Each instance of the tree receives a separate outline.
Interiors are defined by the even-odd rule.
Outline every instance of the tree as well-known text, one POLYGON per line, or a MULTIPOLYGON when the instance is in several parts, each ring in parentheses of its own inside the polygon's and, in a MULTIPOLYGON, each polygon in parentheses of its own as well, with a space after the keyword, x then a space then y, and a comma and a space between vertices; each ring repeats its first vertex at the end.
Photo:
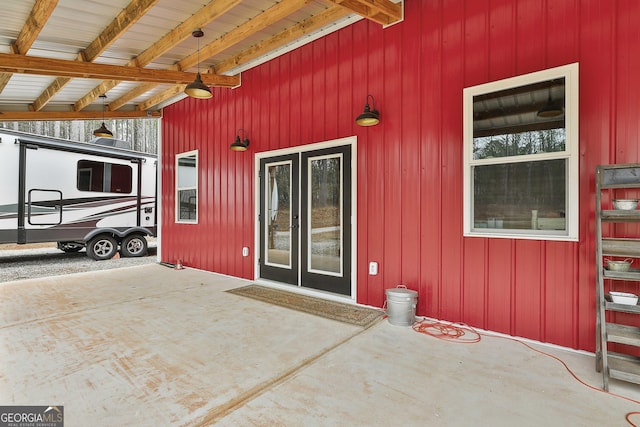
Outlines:
MULTIPOLYGON (((93 131, 102 125, 102 120, 88 120, 84 121, 77 120, 73 121, 30 121, 0 122, 0 128, 10 129, 33 134, 89 143, 93 138, 93 131)), ((128 119, 126 120, 109 120, 104 122, 117 139, 129 142, 132 150, 153 154, 157 154, 158 146, 160 119, 128 119)))

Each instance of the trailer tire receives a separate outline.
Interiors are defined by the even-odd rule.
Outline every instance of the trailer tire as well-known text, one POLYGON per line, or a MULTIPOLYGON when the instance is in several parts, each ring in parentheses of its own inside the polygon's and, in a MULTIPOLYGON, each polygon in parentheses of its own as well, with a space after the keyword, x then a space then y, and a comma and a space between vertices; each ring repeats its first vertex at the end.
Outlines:
POLYGON ((147 254, 148 247, 147 242, 144 236, 139 234, 132 234, 127 236, 122 240, 121 245, 121 255, 124 257, 141 257, 147 254))
POLYGON ((118 245, 116 240, 110 235, 106 234, 102 234, 92 238, 87 244, 86 251, 89 257, 97 261, 111 259, 116 254, 118 245))

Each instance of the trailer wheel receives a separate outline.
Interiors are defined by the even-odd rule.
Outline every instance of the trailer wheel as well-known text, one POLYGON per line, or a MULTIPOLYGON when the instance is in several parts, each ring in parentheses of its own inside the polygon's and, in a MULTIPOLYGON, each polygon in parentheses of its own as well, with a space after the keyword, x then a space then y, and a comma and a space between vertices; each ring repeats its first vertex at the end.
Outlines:
POLYGON ((147 254, 148 245, 145 237, 139 234, 132 234, 127 236, 122 240, 121 245, 121 255, 124 257, 141 257, 147 254))
POLYGON ((114 256, 117 251, 117 241, 111 236, 106 234, 102 234, 95 237, 90 240, 87 245, 86 250, 89 257, 97 261, 110 259, 114 256))

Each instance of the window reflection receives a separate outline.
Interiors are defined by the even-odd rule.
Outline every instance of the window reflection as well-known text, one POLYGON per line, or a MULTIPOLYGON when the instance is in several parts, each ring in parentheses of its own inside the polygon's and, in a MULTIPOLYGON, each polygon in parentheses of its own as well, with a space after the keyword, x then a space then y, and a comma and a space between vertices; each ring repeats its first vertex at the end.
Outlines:
POLYGON ((178 222, 197 222, 198 215, 197 164, 197 153, 192 154, 186 153, 178 155, 176 161, 177 165, 176 182, 176 202, 177 212, 176 214, 178 222))
POLYGON ((566 135, 564 109, 565 101, 565 78, 559 78, 473 96, 473 160, 487 160, 487 164, 473 166, 473 208, 474 228, 536 230, 541 229, 566 230, 565 216, 566 210, 566 178, 567 158, 520 161, 514 157, 534 156, 547 153, 563 153, 566 149, 566 135))
POLYGON ((340 273, 342 265, 342 244, 341 237, 343 233, 342 226, 342 194, 341 157, 337 156, 310 160, 310 202, 311 208, 310 223, 309 250, 310 258, 309 263, 311 270, 336 273, 340 273))
POLYGON ((291 185, 291 162, 269 166, 267 172, 269 178, 266 182, 266 196, 265 200, 268 216, 267 220, 268 226, 266 229, 267 237, 267 244, 266 263, 282 266, 291 266, 292 234, 291 201, 290 197, 291 185))
POLYGON ((559 78, 475 96, 473 98, 473 153, 474 159, 515 156, 548 152, 564 151, 566 138, 564 109, 565 103, 565 78, 559 78))
POLYGON ((512 229, 529 229, 566 230, 566 199, 566 159, 544 161, 474 166, 474 227, 479 228, 512 229))

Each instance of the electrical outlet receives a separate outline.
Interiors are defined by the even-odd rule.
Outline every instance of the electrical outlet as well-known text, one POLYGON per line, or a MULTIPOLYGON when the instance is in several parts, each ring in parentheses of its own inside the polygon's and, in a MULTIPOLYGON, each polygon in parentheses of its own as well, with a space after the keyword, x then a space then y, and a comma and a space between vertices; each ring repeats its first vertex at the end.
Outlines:
POLYGON ((370 262, 369 265, 369 275, 377 275, 378 273, 378 263, 376 262, 370 262))
POLYGON ((247 247, 243 247, 242 252, 242 256, 245 257, 249 256, 249 248, 247 247))

